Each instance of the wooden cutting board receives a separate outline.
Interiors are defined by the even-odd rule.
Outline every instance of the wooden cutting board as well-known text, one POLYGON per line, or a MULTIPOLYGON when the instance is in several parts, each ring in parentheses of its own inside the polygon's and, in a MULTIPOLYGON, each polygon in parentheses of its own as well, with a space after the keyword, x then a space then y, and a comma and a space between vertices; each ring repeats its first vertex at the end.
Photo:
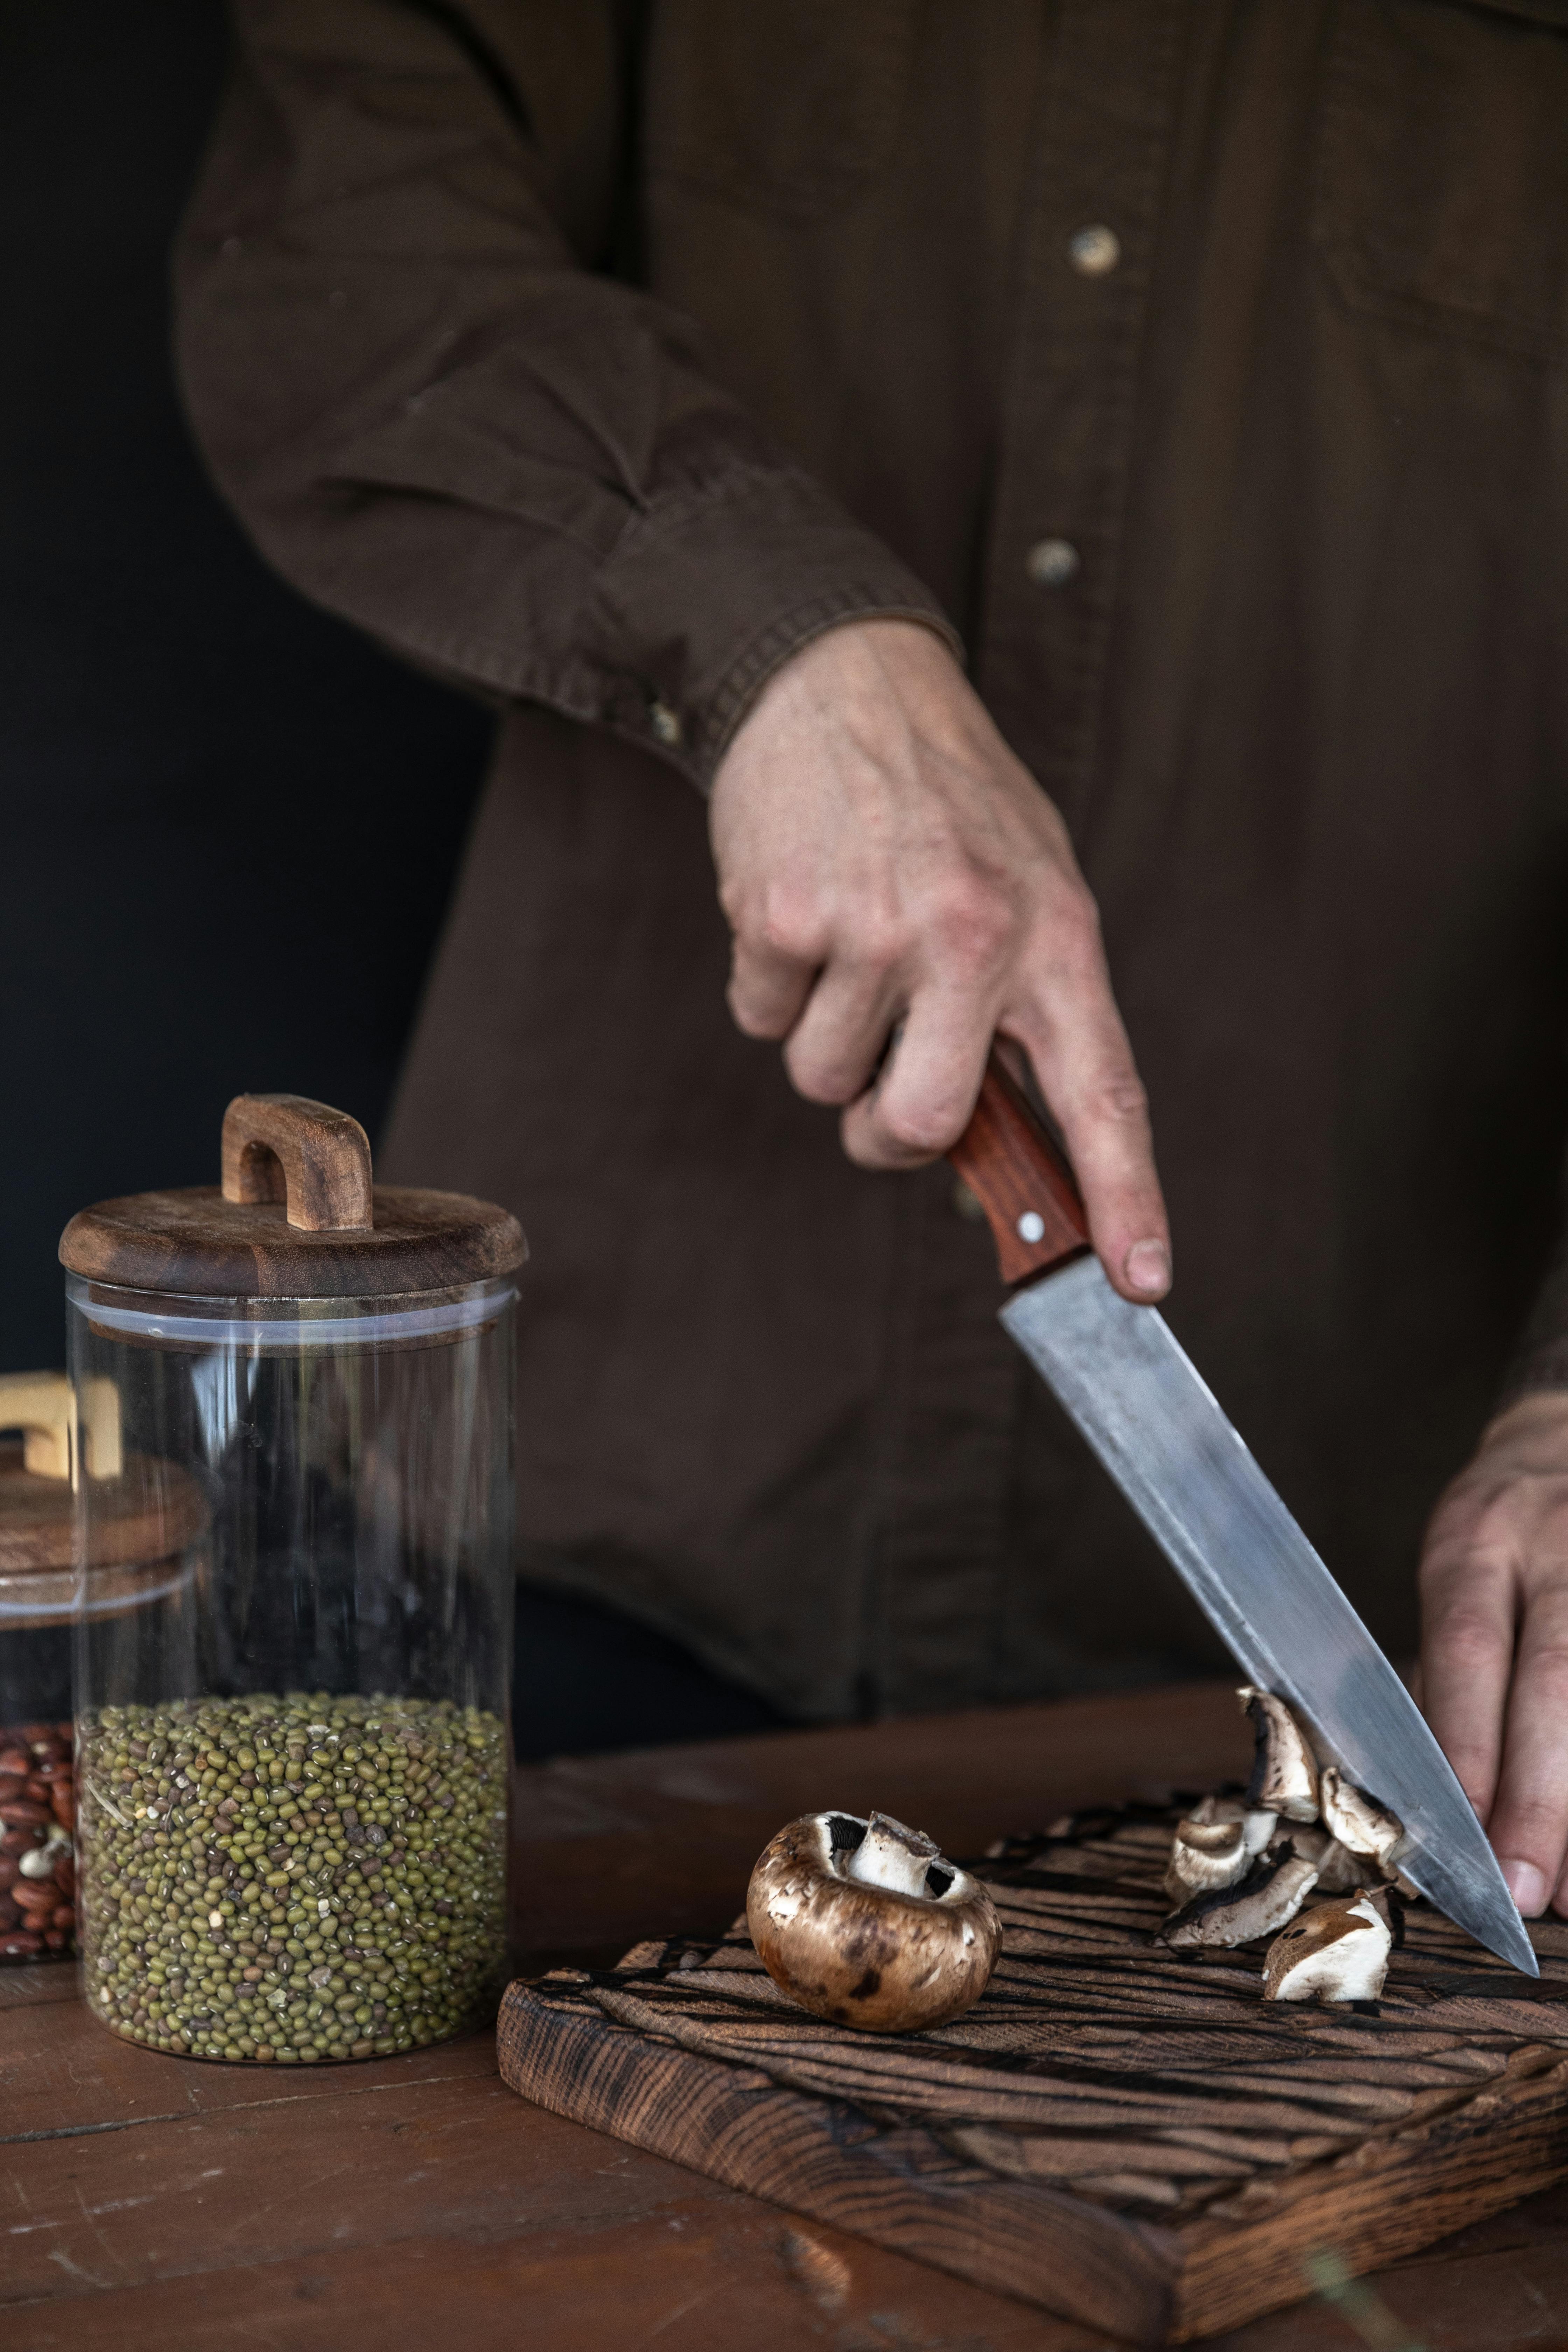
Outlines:
POLYGON ((1538 1923, 1539 1984, 1499 1963, 1426 1905, 1412 1906, 1382 2000, 1349 2008, 1263 2001, 1260 1946, 1205 1955, 1173 1954, 1152 1940, 1169 1906, 1159 1887, 1177 1809, 1135 1807, 1071 1817, 1043 1836, 1005 1841, 981 1865, 1005 1922, 1005 1948, 988 1993, 963 2019, 919 2037, 877 2037, 820 2022, 785 2002, 761 1968, 741 1922, 721 1942, 645 1942, 607 1972, 561 1971, 507 1991, 497 2030, 502 2078, 537 2103, 799 2212, 1138 2342, 1187 2341, 1290 2303, 1309 2292, 1314 2259, 1360 2272, 1405 2255, 1568 2174, 1568 1925, 1538 1923))

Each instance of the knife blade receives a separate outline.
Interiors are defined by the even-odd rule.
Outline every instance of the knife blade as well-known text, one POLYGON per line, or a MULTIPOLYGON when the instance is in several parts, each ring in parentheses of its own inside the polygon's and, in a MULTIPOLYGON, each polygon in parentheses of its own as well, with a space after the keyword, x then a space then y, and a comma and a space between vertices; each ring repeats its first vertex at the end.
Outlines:
POLYGON ((1182 1578, 1251 1683, 1280 1696, 1303 1722, 1321 1760, 1333 1763, 1402 1820, 1406 1836, 1394 1861, 1417 1890, 1493 1953, 1532 1977, 1540 1972, 1530 1938, 1477 1816, 1415 1701, 1156 1309, 1122 1301, 1089 1250, 1087 1224, 1072 1175, 1017 1087, 994 1056, 972 1124, 950 1157, 990 1219, 1004 1279, 1016 1286, 999 1313, 1002 1324, 1053 1391, 1182 1578))

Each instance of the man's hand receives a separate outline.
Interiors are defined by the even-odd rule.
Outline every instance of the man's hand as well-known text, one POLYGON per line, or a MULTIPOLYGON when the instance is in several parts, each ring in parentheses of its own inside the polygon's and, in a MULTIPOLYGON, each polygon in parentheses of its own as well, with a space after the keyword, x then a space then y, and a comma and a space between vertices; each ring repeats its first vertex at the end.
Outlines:
POLYGON ((1423 1613, 1422 1692, 1428 1720, 1485 1825, 1521 1912, 1534 1916, 1552 1900, 1568 1916, 1568 1391, 1545 1391, 1521 1399, 1490 1424, 1472 1462, 1445 1493, 1429 1528, 1420 1572, 1423 1613))
POLYGON ((942 1155, 968 1125, 995 1034, 1021 1045, 1063 1132, 1084 1197, 1095 1246, 1116 1289, 1133 1301, 1158 1299, 1170 1285, 1169 1230, 1153 1163, 1145 1097, 1110 986, 1095 909, 1058 812, 1004 742, 941 638, 920 624, 879 621, 842 625, 809 643, 772 677, 733 740, 712 787, 711 834, 722 905, 735 936, 730 1002, 736 1023, 749 1035, 783 1040, 790 1078, 808 1100, 845 1107, 841 1134, 849 1157, 869 1168, 909 1167, 942 1155), (896 1054, 872 1083, 892 1030, 903 1023, 896 1054))

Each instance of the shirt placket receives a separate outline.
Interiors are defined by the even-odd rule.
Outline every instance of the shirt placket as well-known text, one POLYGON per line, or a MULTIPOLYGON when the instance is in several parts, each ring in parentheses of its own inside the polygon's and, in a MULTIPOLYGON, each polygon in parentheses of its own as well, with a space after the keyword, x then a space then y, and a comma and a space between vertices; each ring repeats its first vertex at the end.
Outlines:
MULTIPOLYGON (((1133 449, 1139 362, 1179 81, 1184 0, 1058 0, 1032 185, 1027 193, 983 605, 973 636, 977 683, 1011 740, 1073 823, 1089 793, 1112 626, 1133 449)), ((1012 1516, 1010 1488, 1024 1370, 994 1322, 995 1289, 975 1235, 955 1231, 951 1187, 934 1177, 911 1192, 882 1423, 864 1654, 868 1712, 957 1704, 991 1696, 1012 1516)))
POLYGON ((1186 0, 1058 0, 1031 195, 1022 245, 1013 343, 1005 383, 984 593, 973 640, 977 685, 1009 739, 1073 825, 1091 791, 1126 529, 1141 358, 1179 89, 1186 0))

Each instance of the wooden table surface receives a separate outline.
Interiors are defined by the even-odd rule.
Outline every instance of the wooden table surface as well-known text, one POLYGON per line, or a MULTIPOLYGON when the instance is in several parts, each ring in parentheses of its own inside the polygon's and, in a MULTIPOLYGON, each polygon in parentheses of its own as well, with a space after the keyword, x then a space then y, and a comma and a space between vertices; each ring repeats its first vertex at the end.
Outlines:
MULTIPOLYGON (((1090 2352, 1108 2339, 764 2205, 526 2105, 500 2085, 488 2034, 401 2057, 305 2074, 176 2061, 121 2043, 86 2016, 69 1969, 39 1968, 0 1974, 0 2139, 6 2148, 0 2219, 0 2352, 634 2352, 645 2346, 716 2352, 1090 2352)), ((1205 1687, 563 1761, 519 1776, 515 1935, 523 1967, 608 1961, 643 1936, 720 1930, 740 1907, 752 1860, 775 1827, 808 1808, 888 1809, 963 1853, 1079 1804, 1206 1786, 1245 1769, 1251 1742, 1227 1690, 1205 1687)), ((1218 2340, 1226 2352, 1333 2352, 1365 2342, 1393 2352, 1551 2352, 1568 2344, 1568 2187, 1549 2192, 1365 2283, 1335 2289, 1218 2340)))

